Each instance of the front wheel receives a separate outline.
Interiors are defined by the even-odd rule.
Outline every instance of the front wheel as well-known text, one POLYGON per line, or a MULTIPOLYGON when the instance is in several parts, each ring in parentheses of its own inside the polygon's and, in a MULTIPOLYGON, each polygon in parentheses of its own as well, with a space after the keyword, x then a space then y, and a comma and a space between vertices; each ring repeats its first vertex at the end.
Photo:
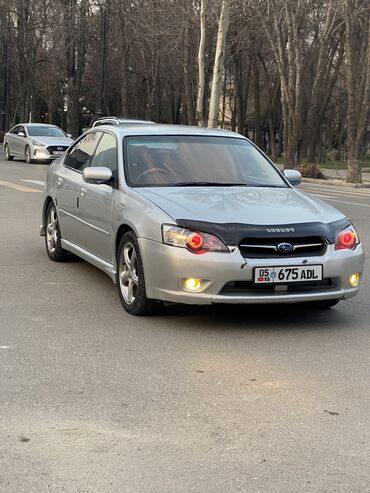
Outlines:
POLYGON ((9 161, 13 160, 13 156, 10 155, 10 151, 9 146, 7 143, 4 148, 4 156, 5 160, 9 161))
POLYGON ((148 315, 154 312, 159 305, 159 303, 146 297, 145 280, 142 260, 137 238, 134 232, 130 231, 123 236, 120 242, 117 255, 117 284, 120 300, 125 310, 132 315, 148 315))
POLYGON ((27 164, 32 164, 31 151, 29 146, 27 146, 25 150, 25 160, 27 164))
POLYGON ((61 237, 57 214, 55 206, 53 202, 50 202, 47 208, 46 215, 46 221, 45 242, 46 250, 48 255, 51 260, 57 262, 63 261, 68 257, 68 252, 61 247, 61 237))

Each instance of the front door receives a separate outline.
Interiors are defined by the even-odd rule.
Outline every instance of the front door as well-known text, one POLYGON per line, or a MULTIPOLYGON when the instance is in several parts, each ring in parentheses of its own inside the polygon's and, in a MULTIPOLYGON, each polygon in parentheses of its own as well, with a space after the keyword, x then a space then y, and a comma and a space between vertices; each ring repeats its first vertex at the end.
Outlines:
POLYGON ((97 132, 102 135, 93 158, 90 163, 90 167, 107 167, 111 169, 113 178, 111 183, 107 184, 94 184, 84 183, 80 188, 78 215, 80 222, 77 241, 83 248, 109 262, 113 264, 114 248, 114 242, 113 205, 118 192, 117 185, 117 140, 114 134, 106 132, 97 132))
POLYGON ((57 206, 60 229, 62 238, 78 245, 79 231, 81 227, 77 212, 80 192, 81 187, 84 183, 82 177, 82 170, 89 165, 95 151, 100 135, 98 136, 96 132, 92 132, 81 138, 69 151, 64 158, 63 165, 58 171, 55 177, 56 181, 55 185, 57 206))
POLYGON ((24 127, 23 126, 19 126, 16 134, 13 135, 13 143, 12 154, 17 157, 23 158, 24 160, 25 156, 25 149, 27 140, 26 139, 26 132, 24 127))

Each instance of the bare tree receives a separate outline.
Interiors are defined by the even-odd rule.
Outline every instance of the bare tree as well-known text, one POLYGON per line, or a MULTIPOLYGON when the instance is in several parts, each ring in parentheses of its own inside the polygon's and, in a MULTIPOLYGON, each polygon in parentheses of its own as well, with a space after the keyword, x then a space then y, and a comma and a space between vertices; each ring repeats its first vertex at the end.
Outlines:
POLYGON ((217 125, 220 101, 220 95, 222 76, 224 65, 225 47, 228 27, 229 25, 230 0, 222 0, 217 39, 214 66, 213 71, 212 86, 209 110, 208 127, 216 127, 217 125))
POLYGON ((347 182, 354 183, 361 182, 361 174, 360 157, 363 138, 368 122, 370 106, 370 9, 365 7, 363 2, 356 0, 342 0, 342 9, 345 26, 345 68, 347 93, 348 99, 347 122, 347 157, 348 165, 347 182), (355 35, 356 31, 360 36, 355 35))
POLYGON ((200 37, 198 53, 198 88, 197 95, 196 112, 196 116, 197 122, 199 126, 204 126, 204 105, 205 83, 205 59, 204 61, 205 53, 206 29, 206 16, 207 0, 200 0, 200 37))

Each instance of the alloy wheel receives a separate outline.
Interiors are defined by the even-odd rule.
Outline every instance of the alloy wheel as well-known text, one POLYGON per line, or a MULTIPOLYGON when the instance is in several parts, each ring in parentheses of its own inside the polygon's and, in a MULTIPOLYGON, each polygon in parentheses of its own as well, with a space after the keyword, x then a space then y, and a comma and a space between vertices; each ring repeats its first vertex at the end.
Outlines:
POLYGON ((25 157, 26 163, 30 164, 31 162, 31 154, 30 149, 31 148, 27 147, 25 153, 25 157))
POLYGON ((58 232, 57 223, 58 223, 56 211, 54 207, 51 207, 49 211, 47 222, 46 230, 46 234, 47 246, 48 250, 52 255, 56 251, 58 240, 58 232))
POLYGON ((119 279, 120 289, 123 297, 125 301, 128 305, 132 305, 136 299, 136 294, 138 289, 139 279, 137 271, 137 255, 134 247, 132 243, 128 241, 124 246, 122 250, 120 261, 119 272, 119 279))

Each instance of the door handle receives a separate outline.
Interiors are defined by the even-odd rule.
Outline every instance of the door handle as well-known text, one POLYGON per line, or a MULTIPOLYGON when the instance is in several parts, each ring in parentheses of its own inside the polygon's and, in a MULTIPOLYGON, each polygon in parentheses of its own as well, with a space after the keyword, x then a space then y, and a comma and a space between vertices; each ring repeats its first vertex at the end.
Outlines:
POLYGON ((58 188, 59 187, 61 187, 63 183, 63 178, 59 177, 57 181, 58 188))
POLYGON ((85 197, 87 192, 87 189, 85 187, 81 187, 80 189, 80 193, 81 197, 85 197))

